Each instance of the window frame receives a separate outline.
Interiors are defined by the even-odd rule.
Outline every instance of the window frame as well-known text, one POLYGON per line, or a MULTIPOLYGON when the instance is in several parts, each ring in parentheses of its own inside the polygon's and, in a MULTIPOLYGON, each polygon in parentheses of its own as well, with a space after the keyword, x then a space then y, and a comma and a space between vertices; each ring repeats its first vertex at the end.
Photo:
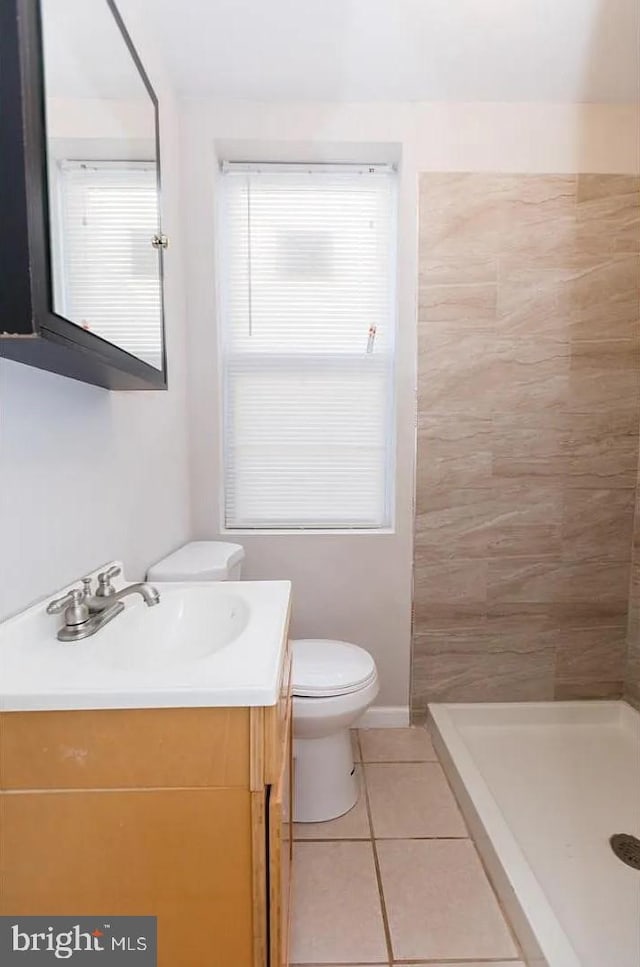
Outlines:
MULTIPOLYGON (((396 532, 397 400, 398 352, 398 223, 399 177, 396 165, 355 163, 342 164, 324 163, 274 163, 246 162, 238 163, 221 161, 216 177, 215 208, 215 250, 216 280, 215 291, 217 372, 216 387, 219 485, 218 490, 219 533, 223 535, 250 536, 287 536, 302 535, 353 536, 390 535, 396 532), (320 525, 230 526, 226 524, 226 477, 225 410, 227 392, 225 330, 224 322, 226 309, 223 285, 219 282, 229 270, 225 248, 221 241, 225 225, 224 217, 225 213, 223 178, 226 171, 300 170, 345 171, 368 170, 373 168, 384 170, 394 174, 392 189, 391 231, 392 288, 389 294, 392 310, 390 320, 391 337, 388 358, 390 386, 386 427, 386 522, 379 526, 324 526, 320 525)), ((278 353, 272 358, 279 360, 286 357, 278 353)), ((311 357, 315 354, 298 354, 302 358, 311 357)), ((350 354, 344 353, 346 363, 350 354)), ((289 359, 296 354, 286 354, 289 359)), ((258 358, 267 354, 257 353, 258 358)), ((334 357, 340 353, 329 353, 334 357)))

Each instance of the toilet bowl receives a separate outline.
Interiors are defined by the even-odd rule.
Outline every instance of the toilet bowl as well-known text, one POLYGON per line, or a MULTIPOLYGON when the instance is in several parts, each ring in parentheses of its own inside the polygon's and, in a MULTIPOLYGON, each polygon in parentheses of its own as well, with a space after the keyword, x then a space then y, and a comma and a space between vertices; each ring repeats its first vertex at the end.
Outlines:
POLYGON ((294 818, 296 822, 321 822, 335 818, 349 811, 357 802, 359 791, 352 751, 350 729, 378 695, 379 685, 375 662, 366 650, 347 642, 323 639, 301 639, 292 641, 293 666, 292 671, 294 758, 294 818))
MULTIPOLYGON (((376 663, 366 650, 348 642, 323 639, 301 639, 292 641, 293 663, 292 673, 294 757, 294 819, 298 822, 319 822, 332 819, 345 813, 355 805, 359 794, 349 730, 374 700, 379 690, 376 663)), ((197 541, 186 544, 148 569, 148 581, 167 582, 172 581, 193 582, 239 580, 244 552, 241 545, 216 541, 197 541)))

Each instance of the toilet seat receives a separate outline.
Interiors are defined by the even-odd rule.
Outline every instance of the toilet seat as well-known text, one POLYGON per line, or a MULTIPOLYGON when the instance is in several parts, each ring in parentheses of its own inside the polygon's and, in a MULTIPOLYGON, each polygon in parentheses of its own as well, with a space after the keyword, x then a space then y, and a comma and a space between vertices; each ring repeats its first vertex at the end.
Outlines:
POLYGON ((367 688, 377 677, 376 667, 373 659, 369 653, 358 646, 348 642, 324 639, 301 639, 292 641, 293 664, 292 669, 292 692, 294 697, 305 698, 325 698, 351 694, 367 688))

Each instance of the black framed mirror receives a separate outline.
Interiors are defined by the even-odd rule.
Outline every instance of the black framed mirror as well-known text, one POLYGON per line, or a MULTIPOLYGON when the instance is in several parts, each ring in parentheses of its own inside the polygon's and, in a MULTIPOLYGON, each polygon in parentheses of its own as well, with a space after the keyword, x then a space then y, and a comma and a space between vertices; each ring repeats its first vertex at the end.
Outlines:
POLYGON ((113 0, 5 0, 0 6, 0 216, 0 355, 110 389, 164 389, 167 385, 163 298, 163 237, 160 219, 159 123, 157 98, 113 0))

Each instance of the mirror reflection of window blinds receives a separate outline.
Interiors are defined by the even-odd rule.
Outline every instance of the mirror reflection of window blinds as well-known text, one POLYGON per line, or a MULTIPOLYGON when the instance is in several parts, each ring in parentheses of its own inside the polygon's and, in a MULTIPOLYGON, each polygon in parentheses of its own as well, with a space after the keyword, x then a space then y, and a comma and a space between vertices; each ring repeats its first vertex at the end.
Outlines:
POLYGON ((158 368, 162 366, 162 339, 161 300, 158 254, 150 242, 158 230, 157 178, 155 165, 137 162, 62 162, 59 168, 59 241, 61 252, 57 290, 62 301, 63 315, 92 332, 158 368))
POLYGON ((221 248, 221 288, 224 401, 224 524, 231 528, 381 528, 391 524, 393 461, 393 353, 395 314, 395 174, 391 169, 326 166, 260 167, 228 165, 222 177, 221 248))

